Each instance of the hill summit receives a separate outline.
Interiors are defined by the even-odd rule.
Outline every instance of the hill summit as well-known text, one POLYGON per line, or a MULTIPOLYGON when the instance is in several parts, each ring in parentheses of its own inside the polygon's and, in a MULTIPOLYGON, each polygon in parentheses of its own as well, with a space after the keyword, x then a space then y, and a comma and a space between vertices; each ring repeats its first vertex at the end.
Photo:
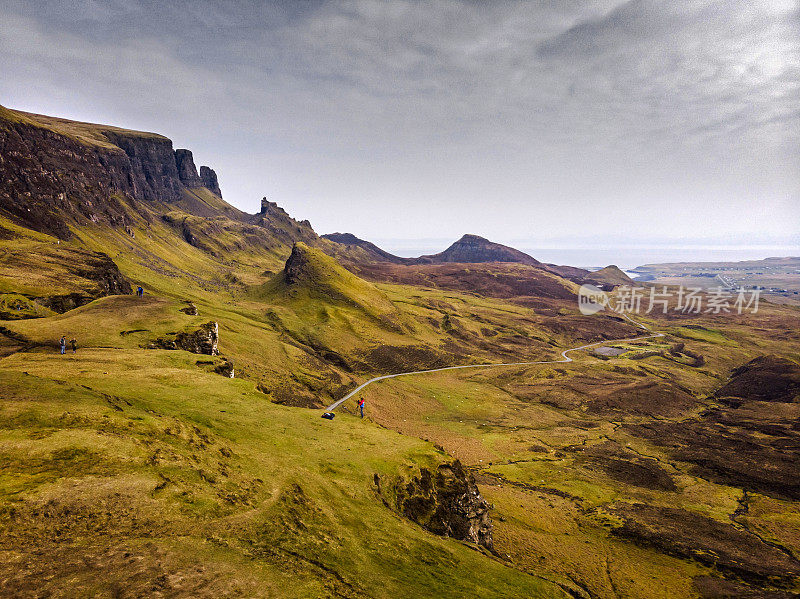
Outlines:
POLYGON ((615 286, 624 285, 633 285, 633 280, 627 275, 616 265, 610 265, 591 273, 585 276, 586 281, 615 286))
POLYGON ((273 281, 273 289, 278 294, 290 298, 308 298, 322 300, 327 303, 344 304, 363 309, 369 312, 378 313, 393 311, 394 307, 385 295, 372 284, 360 278, 344 268, 337 261, 320 250, 313 248, 302 242, 298 242, 293 245, 291 254, 285 265, 284 269, 273 281))
POLYGON ((424 261, 436 263, 454 262, 461 263, 509 262, 520 263, 535 266, 542 265, 539 261, 527 254, 508 246, 493 242, 476 235, 466 234, 441 253, 421 257, 419 261, 424 261))
POLYGON ((368 241, 361 239, 350 233, 340 233, 335 233, 327 234, 320 236, 323 238, 341 245, 358 247, 362 249, 368 257, 376 261, 383 261, 398 264, 413 264, 416 259, 408 258, 403 258, 392 254, 382 249, 376 245, 368 241))

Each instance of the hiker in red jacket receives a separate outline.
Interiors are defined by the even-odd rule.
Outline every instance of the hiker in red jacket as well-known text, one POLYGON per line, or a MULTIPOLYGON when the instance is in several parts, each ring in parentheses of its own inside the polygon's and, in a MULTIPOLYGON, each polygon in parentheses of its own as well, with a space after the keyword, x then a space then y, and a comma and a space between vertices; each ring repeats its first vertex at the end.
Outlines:
POLYGON ((359 398, 358 402, 357 404, 360 410, 360 415, 362 419, 364 416, 364 407, 365 401, 363 398, 359 398))

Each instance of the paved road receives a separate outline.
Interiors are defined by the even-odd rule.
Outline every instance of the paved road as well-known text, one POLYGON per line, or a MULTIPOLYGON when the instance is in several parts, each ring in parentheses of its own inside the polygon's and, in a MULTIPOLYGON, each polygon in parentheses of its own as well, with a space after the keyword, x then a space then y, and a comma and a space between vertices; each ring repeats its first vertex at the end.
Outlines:
POLYGON ((518 362, 512 363, 500 363, 478 364, 444 367, 440 368, 384 375, 372 378, 326 408, 325 411, 332 411, 346 401, 371 384, 383 380, 405 376, 424 374, 450 370, 484 368, 563 363, 573 362, 568 354, 574 352, 606 344, 632 341, 665 336, 661 333, 653 332, 644 325, 634 320, 625 314, 620 315, 638 327, 651 333, 647 335, 615 340, 606 340, 588 344, 562 351, 560 360, 518 362))

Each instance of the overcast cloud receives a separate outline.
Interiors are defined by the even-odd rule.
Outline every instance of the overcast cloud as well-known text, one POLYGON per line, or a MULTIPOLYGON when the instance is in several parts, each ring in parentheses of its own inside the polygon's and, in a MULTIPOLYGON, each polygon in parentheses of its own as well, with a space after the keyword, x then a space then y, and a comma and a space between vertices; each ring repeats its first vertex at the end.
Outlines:
POLYGON ((366 238, 441 238, 472 232, 501 241, 598 238, 718 238, 740 243, 797 237, 800 224, 800 8, 795 0, 586 0, 510 2, 445 1, 229 2, 155 2, 126 0, 41 2, 0 0, 0 105, 162 133, 217 170, 226 200, 253 213, 264 195, 284 206, 295 218, 309 218, 318 232, 349 231, 366 238))

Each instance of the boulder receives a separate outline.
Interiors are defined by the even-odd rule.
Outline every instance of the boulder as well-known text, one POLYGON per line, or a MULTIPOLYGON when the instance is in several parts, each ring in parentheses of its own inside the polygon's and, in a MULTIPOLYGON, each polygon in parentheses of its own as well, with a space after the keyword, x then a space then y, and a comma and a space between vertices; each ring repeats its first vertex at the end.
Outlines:
POLYGON ((220 363, 214 368, 214 372, 220 374, 229 378, 234 378, 235 374, 233 361, 225 356, 220 363))
POLYGON ((198 316, 198 310, 195 304, 189 301, 186 301, 187 306, 180 308, 180 312, 184 313, 191 316, 198 316))
POLYGON ((212 321, 203 325, 197 330, 189 333, 185 332, 179 333, 176 337, 175 341, 179 349, 182 349, 193 353, 211 355, 218 355, 219 353, 217 348, 219 335, 217 322, 212 321))

